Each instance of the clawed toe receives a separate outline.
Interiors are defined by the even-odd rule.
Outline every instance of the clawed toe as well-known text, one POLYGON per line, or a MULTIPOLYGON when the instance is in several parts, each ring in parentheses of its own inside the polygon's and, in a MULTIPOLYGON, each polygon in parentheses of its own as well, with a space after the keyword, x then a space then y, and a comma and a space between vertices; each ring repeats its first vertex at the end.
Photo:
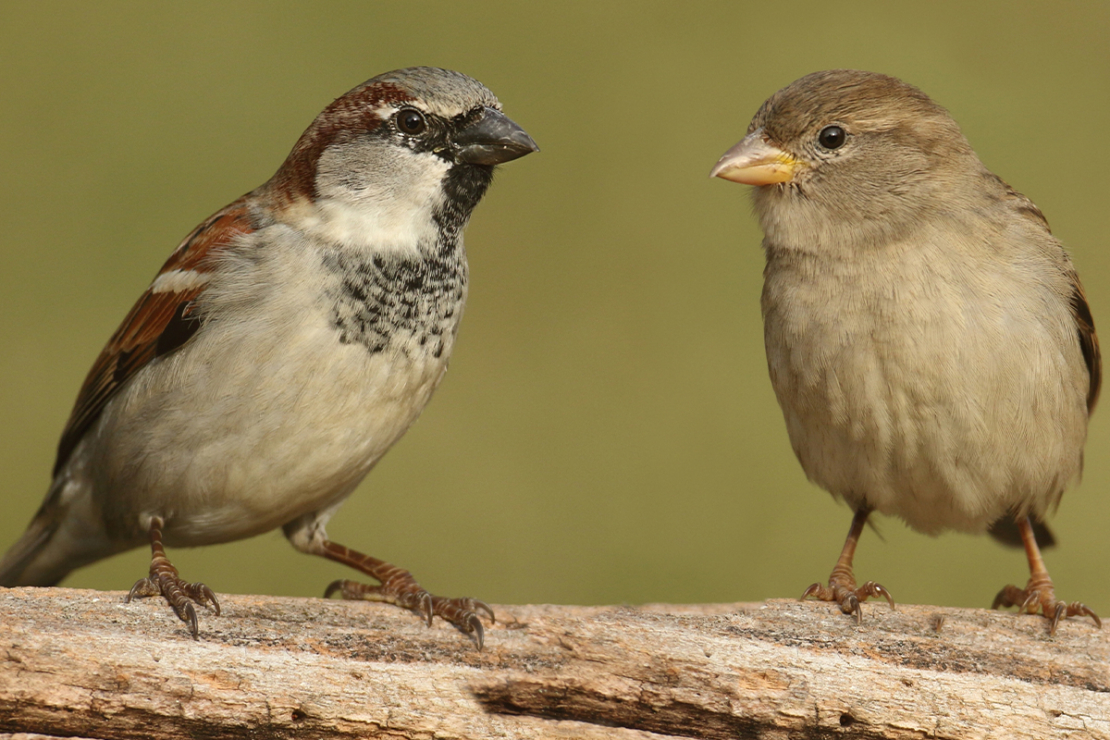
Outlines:
POLYGON ((153 564, 150 577, 140 579, 133 585, 125 599, 125 603, 129 603, 134 599, 161 595, 171 607, 180 620, 188 625, 191 636, 196 640, 199 635, 199 623, 194 603, 211 607, 215 616, 219 616, 221 612, 219 603, 213 591, 203 583, 188 583, 178 577, 176 571, 168 561, 157 570, 153 564), (166 566, 173 571, 168 571, 166 566))
POLYGON ((411 579, 403 582, 399 580, 389 581, 381 585, 371 585, 341 578, 329 584, 323 597, 328 598, 338 591, 342 599, 372 601, 389 604, 412 611, 430 626, 433 618, 432 596, 411 579))
POLYGON ((1071 616, 1091 617, 1097 628, 1101 628, 1101 621, 1097 614, 1082 602, 1066 602, 1056 599, 1051 581, 1042 576, 1035 582, 1033 578, 1024 590, 1013 585, 1008 585, 999 591, 992 604, 992 609, 1018 607, 1018 614, 1042 614, 1049 622, 1049 636, 1054 635, 1061 620, 1071 616))
POLYGON ((492 607, 482 601, 467 597, 459 598, 452 598, 432 597, 435 614, 452 624, 464 634, 468 636, 480 651, 484 645, 484 628, 478 612, 484 612, 493 624, 496 620, 492 607))
POLYGON ((431 595, 405 572, 405 577, 394 577, 377 586, 344 579, 332 582, 325 591, 325 599, 338 592, 342 598, 349 600, 365 600, 391 604, 414 612, 430 626, 434 617, 438 616, 469 637, 480 651, 484 646, 484 628, 479 613, 485 613, 492 623, 496 621, 491 607, 484 602, 470 598, 447 598, 431 595))
POLYGON ((1061 601, 1056 601, 1050 626, 1050 635, 1054 635, 1058 624, 1062 618, 1074 616, 1086 616, 1091 618, 1095 624, 1097 629, 1101 629, 1101 621, 1097 614, 1082 602, 1074 602, 1068 603, 1061 601))
POLYGON ((1049 622, 1049 636, 1054 635, 1061 619, 1072 616, 1091 617, 1097 628, 1101 628, 1101 620, 1091 609, 1081 602, 1068 603, 1056 598, 1053 583, 1046 568, 1037 542, 1035 528, 1031 519, 1027 516, 1018 520, 1017 524, 1029 563, 1030 577, 1024 589, 1011 585, 1006 586, 998 592, 992 603, 992 609, 1003 607, 1018 607, 1018 614, 1034 614, 1041 613, 1049 622))
POLYGON ((166 556, 162 541, 162 530, 164 523, 160 517, 152 517, 149 529, 152 557, 148 577, 140 579, 132 586, 125 600, 126 604, 135 599, 161 595, 171 607, 180 620, 187 624, 193 638, 197 640, 199 633, 199 625, 194 603, 213 608, 215 616, 219 616, 221 612, 220 605, 213 591, 203 583, 189 583, 180 578, 177 570, 166 556))
POLYGON ((852 563, 857 543, 869 515, 869 509, 863 507, 856 511, 850 529, 840 556, 830 576, 827 586, 820 583, 815 583, 808 587, 800 598, 804 599, 813 597, 819 600, 837 603, 843 613, 854 616, 858 626, 862 621, 861 603, 869 598, 884 597, 891 607, 895 608, 894 600, 887 589, 874 581, 869 581, 857 588, 853 572, 852 563))
POLYGON ((895 602, 887 589, 874 581, 870 581, 855 589, 854 582, 843 583, 831 579, 828 587, 820 583, 815 583, 808 587, 799 599, 803 600, 812 596, 818 600, 837 603, 843 613, 854 616, 857 625, 862 623, 862 614, 861 603, 869 598, 885 597, 891 608, 895 609, 895 602))

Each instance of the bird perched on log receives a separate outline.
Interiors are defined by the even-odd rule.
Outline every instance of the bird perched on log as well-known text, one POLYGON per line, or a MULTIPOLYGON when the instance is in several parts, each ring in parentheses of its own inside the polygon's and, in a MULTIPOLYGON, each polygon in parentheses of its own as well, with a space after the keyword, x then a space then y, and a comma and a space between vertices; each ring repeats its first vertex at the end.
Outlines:
POLYGON ((482 612, 494 617, 488 605, 474 599, 431 596, 406 571, 328 540, 324 525, 374 465, 414 422, 446 372, 467 294, 468 269, 461 234, 491 181, 495 166, 538 150, 530 136, 503 114, 497 98, 478 81, 457 72, 420 66, 379 75, 338 98, 317 117, 270 180, 206 219, 177 247, 93 364, 61 437, 52 485, 27 531, 0 561, 0 585, 53 585, 76 568, 149 542, 153 553, 149 576, 136 583, 128 597, 162 595, 196 637, 198 626, 194 603, 220 608, 207 585, 182 581, 163 547, 199 546, 242 539, 280 527, 295 548, 351 566, 378 581, 376 585, 337 580, 327 592, 402 606, 430 620, 440 615, 482 646, 482 612))
POLYGON ((1039 209, 983 165, 948 112, 915 87, 886 75, 848 70, 811 73, 772 95, 757 112, 743 140, 724 154, 710 174, 753 186, 754 207, 763 231, 766 265, 762 303, 769 374, 796 454, 809 479, 850 505, 855 514, 845 546, 827 584, 814 584, 803 595, 833 602, 859 620, 861 601, 878 596, 893 602, 888 591, 872 581, 857 587, 851 565, 857 541, 872 510, 900 517, 918 531, 934 534, 947 529, 991 534, 1025 546, 1032 575, 1024 589, 1007 585, 993 604, 1045 615, 1053 632, 1063 616, 1098 616, 1082 603, 1058 601, 1037 544, 1049 536, 1042 519, 1057 506, 1066 485, 1080 474, 1088 419, 1097 399, 1101 377, 1099 348, 1087 299, 1071 261, 1039 209))

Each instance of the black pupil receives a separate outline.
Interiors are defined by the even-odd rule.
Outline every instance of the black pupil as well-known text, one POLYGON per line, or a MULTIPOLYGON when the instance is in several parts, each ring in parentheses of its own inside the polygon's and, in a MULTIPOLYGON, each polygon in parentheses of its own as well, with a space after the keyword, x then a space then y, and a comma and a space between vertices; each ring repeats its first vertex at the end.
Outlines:
POLYGON ((834 149, 838 148, 844 144, 846 137, 845 131, 840 126, 826 126, 819 134, 819 143, 827 149, 834 149))
POLYGON ((399 121, 401 129, 407 133, 414 134, 423 131, 425 125, 423 116, 419 112, 412 110, 404 111, 400 114, 399 121))

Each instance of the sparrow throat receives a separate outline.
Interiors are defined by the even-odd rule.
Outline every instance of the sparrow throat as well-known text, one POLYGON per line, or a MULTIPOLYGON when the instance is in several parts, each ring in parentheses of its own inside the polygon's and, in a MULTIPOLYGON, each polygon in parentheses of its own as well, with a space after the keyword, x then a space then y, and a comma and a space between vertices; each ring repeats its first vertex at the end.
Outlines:
POLYGON ((472 212, 492 180, 493 167, 457 164, 450 169, 443 183, 444 196, 432 214, 436 234, 435 243, 422 245, 416 252, 385 250, 374 252, 338 250, 325 253, 323 265, 336 278, 329 295, 333 303, 330 319, 343 344, 361 344, 370 353, 400 353, 415 359, 416 355, 441 357, 453 342, 465 302, 468 273, 462 234, 472 212))

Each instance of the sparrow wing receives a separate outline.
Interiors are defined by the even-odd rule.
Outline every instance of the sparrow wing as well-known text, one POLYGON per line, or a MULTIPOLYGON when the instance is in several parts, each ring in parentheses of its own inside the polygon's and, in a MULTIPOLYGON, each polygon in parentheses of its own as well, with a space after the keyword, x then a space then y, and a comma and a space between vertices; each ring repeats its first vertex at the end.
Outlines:
POLYGON ((148 289, 143 293, 94 363, 80 391, 59 443, 54 475, 63 467, 79 441, 123 384, 153 360, 182 346, 199 329, 200 319, 193 314, 195 301, 204 289, 213 265, 212 258, 243 235, 255 230, 242 199, 215 214, 196 228, 173 252, 148 289))
MULTIPOLYGON (((1076 328, 1080 347, 1089 375, 1087 402, 1088 414, 1092 413, 1098 400, 1101 383, 1101 355, 1092 315, 1080 280, 1062 246, 1056 241, 1056 247, 1060 252, 1064 271, 1071 288, 1069 303, 1076 328)), ((1019 213, 1035 221, 1050 235, 1051 230, 1046 218, 1038 207, 1033 202, 992 173, 992 177, 1005 189, 1006 195, 1014 200, 1019 213)), ((1023 545, 1017 522, 1013 517, 1007 516, 993 523, 989 530, 989 534, 1004 545, 1018 547, 1023 545)), ((1042 549, 1054 546, 1057 541, 1045 523, 1031 519, 1037 545, 1042 549)))
MULTIPOLYGON (((1101 355, 1092 315, 1080 280, 1062 246, 1056 242, 1067 278, 1071 286, 1070 305, 1077 329, 1079 343, 1089 375, 1089 385, 1087 399, 1088 414, 1092 413, 1098 400, 1101 384, 1101 355)), ((1000 185, 1021 215, 1036 222, 1050 235, 1051 229, 1042 211, 1028 198, 1014 189, 994 173, 988 173, 989 177, 1000 185)))
POLYGON ((1076 323, 1081 350, 1089 372, 1089 387, 1087 399, 1088 414, 1092 413, 1098 400, 1101 383, 1101 358, 1099 344, 1088 302, 1083 287, 1077 275, 1073 269, 1069 274, 1073 289, 1071 300, 1071 308, 1076 323))

